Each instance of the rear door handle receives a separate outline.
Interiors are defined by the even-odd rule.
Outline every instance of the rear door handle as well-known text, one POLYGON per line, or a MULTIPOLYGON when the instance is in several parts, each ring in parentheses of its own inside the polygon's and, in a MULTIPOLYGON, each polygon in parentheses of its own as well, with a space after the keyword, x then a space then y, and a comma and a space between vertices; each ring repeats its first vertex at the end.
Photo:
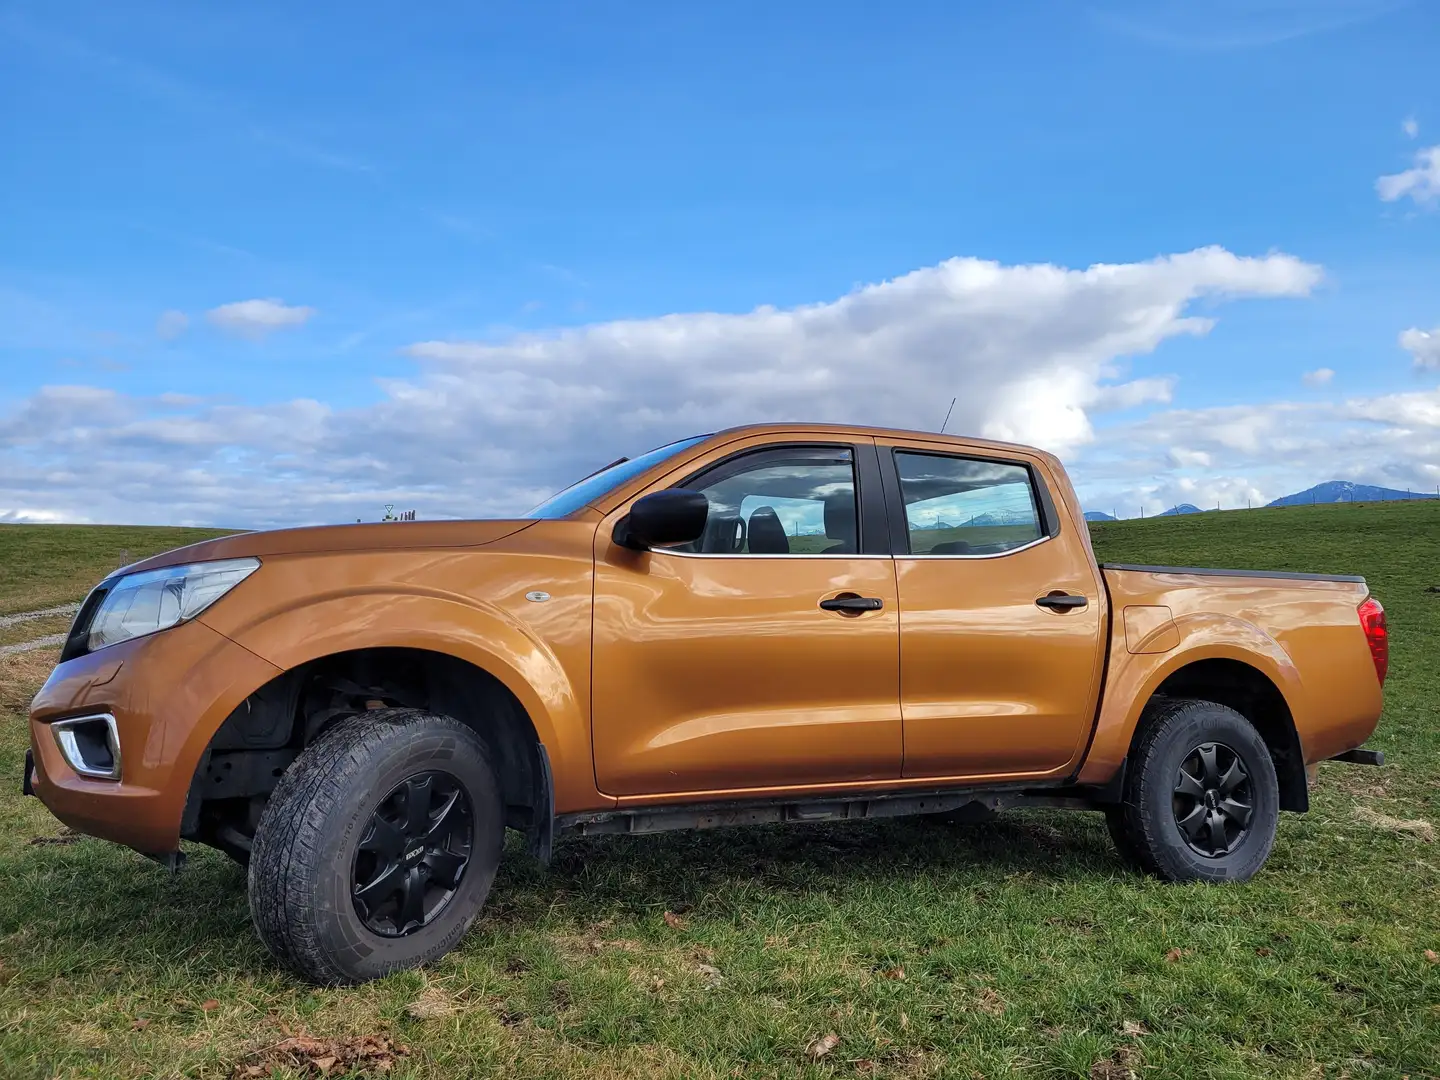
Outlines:
POLYGON ((883 599, 879 598, 850 595, 821 600, 818 605, 822 610, 849 613, 858 613, 883 609, 883 599))
POLYGON ((1036 605, 1054 611, 1059 612, 1086 607, 1089 601, 1085 596, 1064 594, 1062 593, 1043 596, 1035 600, 1036 605))

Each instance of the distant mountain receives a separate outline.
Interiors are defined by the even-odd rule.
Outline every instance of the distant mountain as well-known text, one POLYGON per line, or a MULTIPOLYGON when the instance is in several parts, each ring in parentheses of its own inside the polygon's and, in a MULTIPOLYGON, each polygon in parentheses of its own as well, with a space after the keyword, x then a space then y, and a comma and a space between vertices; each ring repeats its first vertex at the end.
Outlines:
POLYGON ((1156 516, 1162 517, 1169 516, 1202 513, 1201 509, 1190 503, 1182 503, 1165 510, 1156 516))
POLYGON ((1402 490, 1335 480, 1319 484, 1305 490, 1279 498, 1266 505, 1274 507, 1344 502, 1360 502, 1404 500, 1408 498, 1423 499, 1433 499, 1437 496, 1432 493, 1408 493, 1402 490))
POLYGON ((1034 521, 1033 513, 1028 510, 1015 510, 1003 509, 984 513, 974 517, 964 524, 972 526, 991 526, 1028 524, 1034 521))
POLYGON ((1112 521, 1117 520, 1112 516, 1100 511, 1086 511, 1083 516, 1085 521, 1112 521))

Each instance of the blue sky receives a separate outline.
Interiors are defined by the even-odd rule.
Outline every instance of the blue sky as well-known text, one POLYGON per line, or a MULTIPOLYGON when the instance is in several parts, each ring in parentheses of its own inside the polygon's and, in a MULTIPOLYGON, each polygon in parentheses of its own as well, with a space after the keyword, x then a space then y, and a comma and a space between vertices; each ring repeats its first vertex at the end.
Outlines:
POLYGON ((936 426, 954 395, 961 429, 1052 442, 1096 503, 1273 497, 1333 476, 1421 488, 1440 479, 1440 315, 1440 153, 1440 87, 1434 76, 1440 5, 1353 0, 966 5, 783 4, 239 5, 20 2, 0 5, 0 200, 0 519, 273 522, 369 517, 377 500, 419 505, 423 516, 514 511, 605 460, 714 424, 794 416, 936 426), (1209 247, 1243 262, 1172 272, 1152 261, 1209 247), (1092 296, 1083 271, 1097 263, 1132 267, 1135 282, 1092 296), (996 264, 993 280, 936 271, 952 258, 996 264), (1026 270, 1041 264, 1072 272, 1052 289, 1026 270))

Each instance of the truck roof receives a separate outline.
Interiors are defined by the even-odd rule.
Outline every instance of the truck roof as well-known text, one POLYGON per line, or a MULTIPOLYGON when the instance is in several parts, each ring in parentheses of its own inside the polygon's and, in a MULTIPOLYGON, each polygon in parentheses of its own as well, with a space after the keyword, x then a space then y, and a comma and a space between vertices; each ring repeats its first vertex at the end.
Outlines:
POLYGON ((836 434, 915 439, 952 443, 957 446, 1031 453, 1046 453, 1034 447, 1017 443, 986 439, 964 434, 943 434, 926 430, 826 423, 796 422, 737 425, 714 432, 715 436, 783 433, 787 431, 832 432, 836 434))

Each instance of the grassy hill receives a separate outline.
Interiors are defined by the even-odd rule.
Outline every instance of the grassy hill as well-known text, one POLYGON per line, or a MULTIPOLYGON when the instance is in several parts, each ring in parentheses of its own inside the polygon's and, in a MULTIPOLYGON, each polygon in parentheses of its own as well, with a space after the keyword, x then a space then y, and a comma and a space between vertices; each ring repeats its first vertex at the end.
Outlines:
MULTIPOLYGON (((1440 823, 1440 592, 1440 504, 1419 502, 1215 513, 1092 526, 1102 560, 1363 573, 1388 609, 1393 637, 1386 712, 1376 739, 1392 761, 1382 770, 1324 764, 1308 816, 1285 816, 1267 869, 1243 887, 1168 886, 1134 874, 1116 858, 1098 816, 1029 811, 962 828, 915 820, 563 840, 548 874, 514 858, 502 866, 490 904, 458 951, 431 969, 352 989, 318 990, 296 984, 271 964, 249 928, 242 870, 204 850, 174 880, 140 857, 100 842, 66 836, 38 802, 17 797, 26 703, 54 659, 53 651, 0 659, 0 876, 0 1076, 229 1076, 254 1052, 299 1029, 331 1041, 384 1033, 410 1047, 388 1075, 530 1078, 929 1077, 1435 1077, 1440 1056, 1440 854, 1432 827, 1440 823), (839 1042, 817 1059, 815 1041, 833 1033, 839 1042)), ((136 558, 148 550, 137 534, 77 536, 68 556, 55 531, 0 530, 7 597, 42 594, 13 563, 48 568, 48 598, 74 599, 127 550, 136 558)), ((183 541, 152 533, 152 549, 183 541)))
POLYGON ((134 526, 29 525, 0 525, 0 615, 43 609, 82 599, 91 587, 116 568, 166 550, 226 534, 227 530, 134 526))

